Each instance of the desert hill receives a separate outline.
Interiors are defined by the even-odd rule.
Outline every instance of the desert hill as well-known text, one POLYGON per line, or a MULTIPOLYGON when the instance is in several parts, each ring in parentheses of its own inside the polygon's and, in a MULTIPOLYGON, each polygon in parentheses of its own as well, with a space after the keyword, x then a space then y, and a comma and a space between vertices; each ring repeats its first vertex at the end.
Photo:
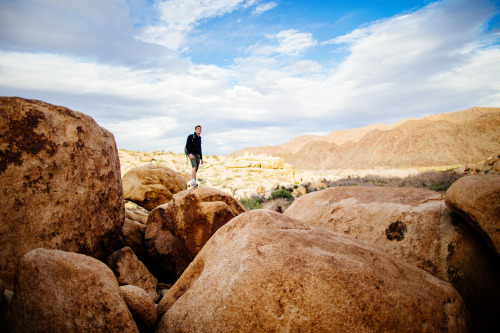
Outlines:
POLYGON ((326 136, 317 136, 309 135, 297 137, 281 145, 268 146, 242 149, 233 153, 234 155, 253 154, 267 154, 281 157, 296 168, 309 169, 387 167, 399 168, 465 164, 483 160, 500 151, 500 108, 476 107, 463 111, 439 114, 417 119, 402 120, 395 124, 376 124, 361 128, 334 131, 326 136))

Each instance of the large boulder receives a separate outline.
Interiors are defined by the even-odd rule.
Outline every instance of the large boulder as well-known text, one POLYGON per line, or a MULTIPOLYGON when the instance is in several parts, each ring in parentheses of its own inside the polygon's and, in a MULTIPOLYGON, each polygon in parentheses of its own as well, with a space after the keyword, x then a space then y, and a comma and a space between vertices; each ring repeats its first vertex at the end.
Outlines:
POLYGON ((447 213, 442 208, 442 195, 436 192, 412 188, 364 187, 333 187, 297 198, 291 206, 285 211, 285 215, 316 225, 337 233, 343 233, 377 246, 396 256, 402 258, 444 280, 449 280, 446 263, 447 249, 450 242, 454 240, 456 232, 447 213))
POLYGON ((1 192, 0 219, 0 276, 11 289, 13 282, 14 271, 20 257, 30 250, 40 247, 81 253, 102 259, 108 255, 119 235, 124 219, 124 208, 119 159, 113 135, 99 125, 90 117, 79 112, 39 101, 2 97, 0 103, 0 183, 1 192))
POLYGON ((182 175, 168 167, 155 165, 146 165, 129 170, 123 177, 123 182, 124 198, 136 203, 150 211, 162 204, 169 202, 174 194, 187 189, 187 185, 182 175))
POLYGON ((172 201, 153 210, 149 215, 145 235, 145 241, 150 263, 156 263, 179 277, 212 235, 222 226, 236 216, 246 211, 239 202, 227 193, 209 187, 199 187, 194 189, 183 191, 174 195, 172 201))
POLYGON ((474 328, 479 331, 488 330, 500 324, 498 316, 498 300, 500 296, 500 261, 469 226, 445 206, 442 194, 433 191, 411 188, 367 187, 334 187, 298 198, 283 214, 337 233, 345 234, 371 244, 422 269, 443 280, 450 282, 459 291, 466 302, 472 316, 474 328))
POLYGON ((462 216, 474 229, 478 231, 488 244, 496 253, 500 255, 500 175, 477 175, 463 177, 452 184, 445 194, 445 202, 448 207, 462 216))
POLYGON ((158 305, 159 314, 163 316, 156 332, 270 332, 274 331, 333 332, 434 332, 438 331, 463 332, 467 330, 466 311, 461 297, 451 285, 372 246, 345 235, 337 234, 268 210, 255 210, 238 216, 217 231, 207 243, 177 282, 167 293, 158 305))
POLYGON ((157 311, 155 303, 151 299, 146 291, 139 287, 132 285, 124 285, 120 287, 122 295, 138 327, 141 332, 153 332, 157 321, 157 311))
POLYGON ((93 258, 84 255, 56 250, 36 249, 25 254, 20 261, 17 273, 10 319, 11 332, 138 332, 137 327, 127 306, 121 295, 119 285, 112 271, 103 263, 93 258))
POLYGON ((156 301, 158 297, 156 290, 158 281, 149 271, 146 267, 137 257, 130 247, 125 247, 115 252, 108 258, 107 263, 115 274, 119 283, 122 285, 133 285, 141 288, 147 292, 152 301, 156 301))

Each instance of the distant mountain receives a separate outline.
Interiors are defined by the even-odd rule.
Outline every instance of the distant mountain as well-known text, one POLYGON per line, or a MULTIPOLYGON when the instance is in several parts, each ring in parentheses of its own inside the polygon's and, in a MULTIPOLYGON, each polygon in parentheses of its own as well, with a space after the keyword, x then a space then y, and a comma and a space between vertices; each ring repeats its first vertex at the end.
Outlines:
POLYGON ((246 153, 265 154, 282 157, 296 168, 303 169, 363 168, 384 167, 393 167, 397 168, 454 165, 472 163, 476 163, 500 152, 500 108, 476 107, 463 111, 439 114, 417 119, 406 119, 390 125, 376 124, 361 128, 334 131, 325 136, 306 135, 297 137, 283 144, 277 145, 241 149, 232 154, 241 155, 246 153))

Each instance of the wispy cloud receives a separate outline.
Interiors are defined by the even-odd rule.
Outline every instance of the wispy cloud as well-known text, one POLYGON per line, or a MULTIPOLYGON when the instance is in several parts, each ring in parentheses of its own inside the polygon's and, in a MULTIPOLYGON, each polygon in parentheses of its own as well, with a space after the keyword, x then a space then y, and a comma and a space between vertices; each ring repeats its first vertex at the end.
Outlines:
POLYGON ((278 6, 278 3, 273 1, 272 2, 268 2, 263 4, 261 4, 256 7, 253 12, 255 15, 259 15, 274 8, 278 6))
POLYGON ((145 28, 144 32, 140 38, 144 41, 158 44, 166 47, 172 50, 178 50, 185 41, 186 36, 201 20, 223 15, 232 11, 239 7, 254 3, 256 1, 240 0, 166 0, 159 3, 158 8, 160 15, 160 21, 145 28))

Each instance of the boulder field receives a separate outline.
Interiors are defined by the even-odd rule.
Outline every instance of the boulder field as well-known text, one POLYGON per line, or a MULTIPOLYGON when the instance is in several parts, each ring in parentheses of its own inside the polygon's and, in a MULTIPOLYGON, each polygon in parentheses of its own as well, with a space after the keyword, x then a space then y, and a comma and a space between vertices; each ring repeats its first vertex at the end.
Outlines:
POLYGON ((0 208, 0 329, 15 332, 200 332, 225 331, 254 332, 326 331, 349 332, 481 332, 498 329, 499 297, 498 210, 500 206, 498 177, 466 176, 450 188, 445 196, 436 192, 410 189, 350 187, 322 189, 302 196, 283 214, 267 210, 246 211, 232 195, 210 187, 186 188, 181 174, 172 169, 149 167, 126 181, 145 193, 155 184, 154 192, 167 194, 160 199, 134 200, 138 206, 125 204, 121 168, 113 135, 84 114, 40 101, 1 97, 0 142, 0 179, 3 204, 0 208))
POLYGON ((463 332, 467 330, 465 306, 459 294, 451 285, 372 246, 347 236, 331 232, 268 210, 255 210, 238 216, 219 229, 203 248, 178 281, 167 293, 159 303, 159 313, 162 317, 156 332, 291 332, 322 332, 331 331, 360 332, 431 332, 440 331, 463 332))

